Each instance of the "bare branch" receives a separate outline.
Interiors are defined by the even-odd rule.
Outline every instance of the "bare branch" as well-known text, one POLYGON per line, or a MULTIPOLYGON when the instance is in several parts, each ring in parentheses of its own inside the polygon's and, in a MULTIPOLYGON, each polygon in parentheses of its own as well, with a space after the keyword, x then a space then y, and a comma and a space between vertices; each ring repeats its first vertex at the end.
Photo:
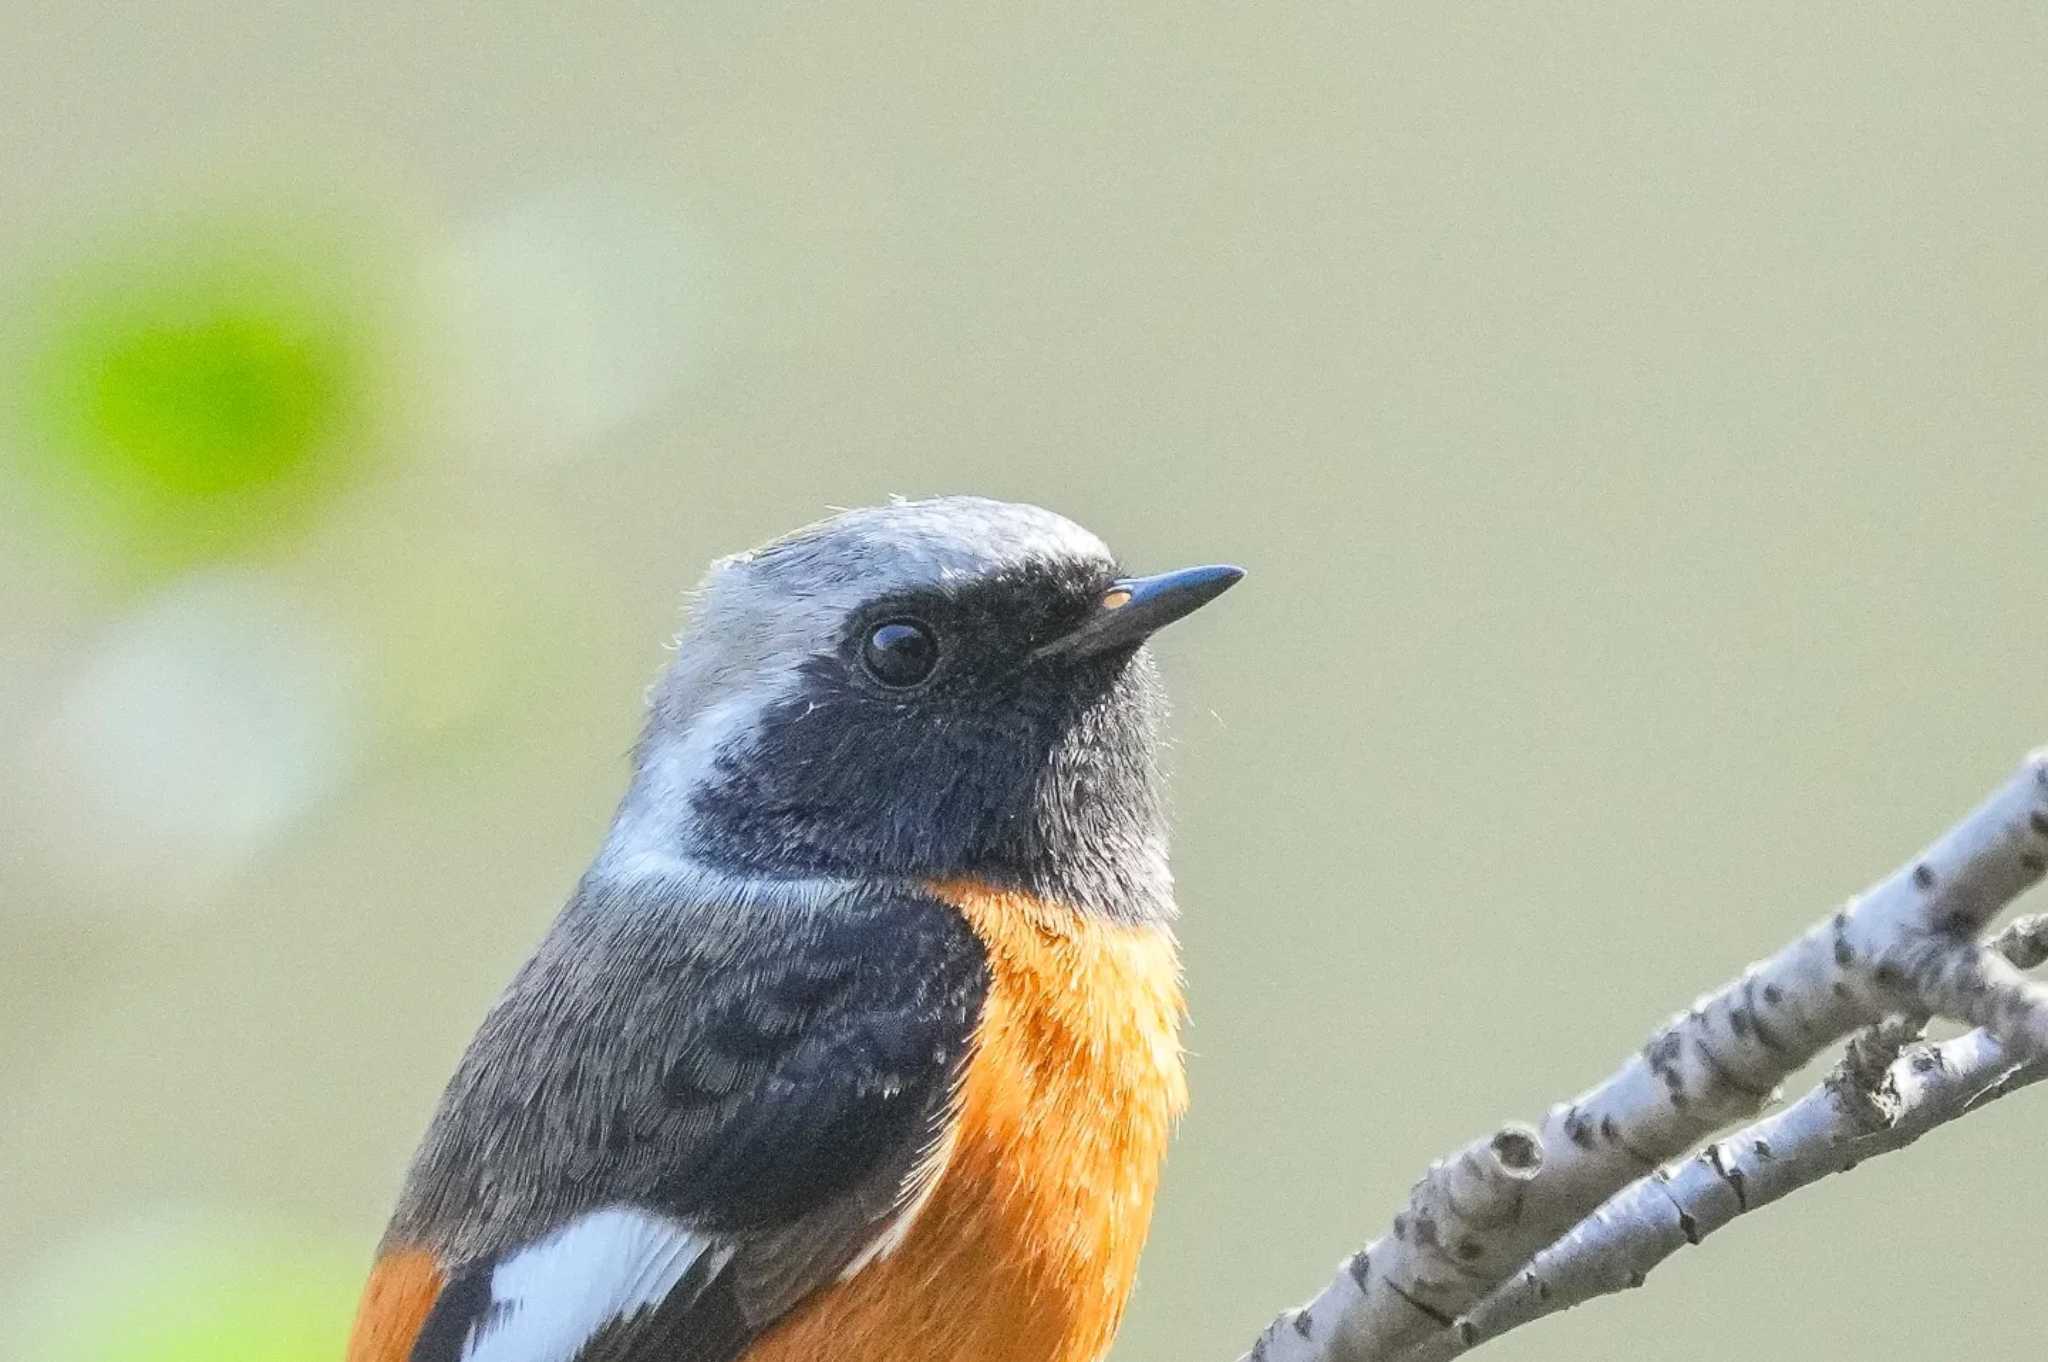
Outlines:
MULTIPOLYGON (((2000 909, 2048 872, 2048 749, 2032 755, 2009 782, 1911 863, 1665 1026, 1615 1073, 1575 1101, 1552 1108, 1536 1131, 1513 1125, 1430 1166, 1388 1232, 1352 1257, 1317 1298, 1273 1321, 1247 1356, 1257 1362, 1362 1362, 1399 1357, 1436 1336, 1467 1333, 1467 1315, 1616 1193, 1639 1182, 1653 1191, 1669 1182, 1644 1176, 1733 1124, 1752 1119, 1775 1097, 1778 1084, 1824 1049, 1895 1014, 1938 1016, 1982 1027, 2015 1067, 2048 1052, 2048 991, 1976 940, 2000 909)), ((1738 1201, 1748 1193, 1723 1173, 1716 1178, 1738 1201)), ((1883 1057, 1887 1075, 1896 1065, 1865 1045, 1864 1067, 1883 1057)))
MULTIPOLYGON (((1683 1161, 1639 1180, 1610 1199, 1461 1318, 1402 1355, 1404 1362, 1443 1362, 1515 1327, 1594 1298, 1636 1286, 1670 1254, 1805 1186, 1911 1144, 1933 1128, 1982 1108, 1985 1103, 2048 1076, 2048 1059, 2019 1060, 2010 1048, 1982 1028, 1938 1046, 1917 1041, 1918 1026, 1894 1018, 1858 1036, 1831 1075, 1793 1105, 1683 1161), (1902 1042, 1885 1063, 1872 1064, 1886 1045, 1902 1042)), ((2038 964, 2048 956, 2048 915, 2022 919, 1990 944, 2014 963, 2038 964)))

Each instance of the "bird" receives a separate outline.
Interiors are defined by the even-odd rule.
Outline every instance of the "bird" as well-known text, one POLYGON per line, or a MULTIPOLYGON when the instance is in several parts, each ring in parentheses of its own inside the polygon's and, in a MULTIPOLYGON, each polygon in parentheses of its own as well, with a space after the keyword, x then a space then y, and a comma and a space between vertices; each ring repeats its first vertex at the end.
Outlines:
POLYGON ((345 1355, 356 1362, 1097 1362, 1116 1334, 1151 1217, 1162 1157, 1188 1097, 1180 1036, 1183 1002, 1159 754, 1165 701, 1146 639, 1239 581, 1234 565, 1130 576, 1096 534, 1039 506, 945 495, 846 510, 710 566, 648 704, 627 790, 597 854, 540 944, 488 1011, 435 1108, 374 1258, 345 1355))

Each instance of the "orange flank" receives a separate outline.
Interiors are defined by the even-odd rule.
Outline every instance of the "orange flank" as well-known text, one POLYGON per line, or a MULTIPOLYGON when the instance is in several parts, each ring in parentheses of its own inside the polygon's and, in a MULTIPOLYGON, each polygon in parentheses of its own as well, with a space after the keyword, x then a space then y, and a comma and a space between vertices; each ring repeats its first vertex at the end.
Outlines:
POLYGON ((1134 1279, 1168 1136, 1187 1099, 1178 1033, 1182 1010, 1176 949, 1167 927, 1114 925, 1022 894, 951 880, 930 887, 965 916, 987 948, 991 975, 984 1013, 964 1080, 950 1155, 901 1244, 848 1279, 814 1293, 745 1352, 745 1362, 806 1362, 829 1356, 849 1362, 1095 1362, 1108 1350, 1134 1279))
POLYGON ((344 1362, 406 1362, 418 1334, 443 1284, 443 1276, 433 1255, 419 1249, 390 1252, 377 1261, 364 1289, 344 1362))

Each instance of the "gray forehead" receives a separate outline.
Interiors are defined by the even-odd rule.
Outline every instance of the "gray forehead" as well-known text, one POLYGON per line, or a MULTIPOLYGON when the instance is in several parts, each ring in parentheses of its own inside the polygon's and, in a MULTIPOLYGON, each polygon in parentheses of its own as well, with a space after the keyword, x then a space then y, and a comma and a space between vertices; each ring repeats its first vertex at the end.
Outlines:
POLYGON ((884 596, 970 581, 1032 562, 1082 563, 1107 573, 1115 562, 1102 540, 1063 517, 1034 506, 961 496, 854 509, 793 532, 761 548, 717 562, 691 600, 690 615, 673 660, 652 694, 653 718, 639 757, 642 772, 632 806, 621 814, 620 846, 642 836, 662 805, 681 798, 680 792, 710 778, 721 754, 799 679, 802 659, 832 648, 853 611, 884 596))
POLYGON ((1067 518, 1036 506, 974 497, 944 497, 853 509, 799 530, 738 559, 750 573, 772 577, 785 588, 839 595, 854 587, 865 597, 977 578, 1029 563, 1079 563, 1108 568, 1115 562, 1110 550, 1097 536, 1067 518))

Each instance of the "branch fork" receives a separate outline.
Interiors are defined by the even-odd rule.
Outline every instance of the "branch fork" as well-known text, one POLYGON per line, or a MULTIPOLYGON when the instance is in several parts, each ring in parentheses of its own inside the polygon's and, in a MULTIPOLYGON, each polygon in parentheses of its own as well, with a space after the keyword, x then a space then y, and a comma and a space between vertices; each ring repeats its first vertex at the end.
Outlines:
POLYGON ((1348 1260, 1316 1298, 1272 1322, 1245 1362, 1438 1362, 1552 1311, 1640 1283, 1652 1266, 1735 1218, 1860 1159, 1906 1146, 1930 1129, 2048 1074, 2048 989, 2023 973, 2048 958, 2048 918, 2024 919, 1988 944, 1979 938, 2004 907, 2048 873, 2048 748, 2033 754, 2001 789, 1910 863, 1665 1025, 1611 1076, 1531 1127, 1514 1123, 1431 1164, 1386 1233, 1348 1260), (1816 1055, 1852 1037, 1834 1073, 1808 1095, 1759 1121, 1783 1082, 1816 1055), (1940 1046, 1919 1039, 1930 1017, 1976 1028, 1940 1046), (1683 1157, 1731 1126, 1746 1127, 1683 1157))

